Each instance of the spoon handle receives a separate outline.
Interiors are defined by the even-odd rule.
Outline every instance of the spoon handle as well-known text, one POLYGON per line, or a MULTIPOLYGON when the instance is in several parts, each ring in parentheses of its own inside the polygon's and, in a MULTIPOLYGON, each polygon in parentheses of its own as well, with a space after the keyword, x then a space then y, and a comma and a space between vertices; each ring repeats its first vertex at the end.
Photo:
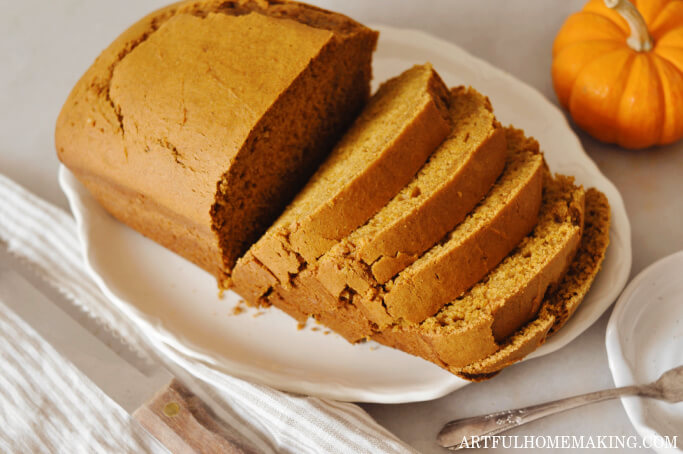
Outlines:
POLYGON ((638 386, 627 386, 624 387, 598 391, 545 403, 517 409, 498 412, 487 415, 466 418, 449 422, 443 428, 439 434, 437 440, 440 445, 455 450, 465 447, 479 439, 495 435, 521 425, 544 417, 591 403, 607 400, 626 395, 636 395, 645 392, 644 387, 638 386))

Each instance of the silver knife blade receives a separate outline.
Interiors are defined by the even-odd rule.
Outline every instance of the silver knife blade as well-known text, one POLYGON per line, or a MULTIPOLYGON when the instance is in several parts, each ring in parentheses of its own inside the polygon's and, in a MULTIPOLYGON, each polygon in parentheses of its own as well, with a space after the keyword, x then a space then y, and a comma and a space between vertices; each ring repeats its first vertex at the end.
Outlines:
POLYGON ((123 408, 130 413, 152 398, 155 393, 171 381, 172 375, 161 365, 154 366, 145 371, 139 369, 116 353, 107 345, 74 320, 71 316, 49 300, 20 274, 4 265, 0 265, 0 296, 6 305, 34 329, 63 356, 70 361, 111 398, 123 408))
MULTIPOLYGON (((6 260, 0 260, 0 297, 11 310, 26 322, 46 341, 65 358, 70 361, 106 394, 126 411, 171 452, 197 453, 202 452, 223 452, 235 454, 251 454, 255 452, 250 443, 214 415, 210 408, 174 377, 163 364, 151 365, 145 362, 143 367, 137 367, 116 352, 49 299, 25 278, 9 266, 6 260)), ((119 351, 128 351, 119 345, 119 351)))

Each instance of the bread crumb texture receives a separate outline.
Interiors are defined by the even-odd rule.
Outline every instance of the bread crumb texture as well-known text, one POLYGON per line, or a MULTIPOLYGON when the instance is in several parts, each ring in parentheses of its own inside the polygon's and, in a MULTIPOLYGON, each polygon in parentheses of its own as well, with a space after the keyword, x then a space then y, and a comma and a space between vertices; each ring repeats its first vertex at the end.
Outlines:
POLYGON ((584 231, 579 249, 569 269, 556 290, 548 292, 537 316, 501 342, 497 352, 487 357, 461 368, 452 368, 451 371, 467 379, 477 381, 490 378, 503 368, 522 359, 545 342, 547 338, 557 332, 575 312, 585 297, 601 266, 609 244, 610 208, 606 196, 596 189, 592 188, 586 192, 586 214, 584 231))
POLYGON ((385 283, 417 259, 463 219, 489 190, 505 166, 506 152, 505 133, 496 120, 489 100, 471 88, 459 87, 451 90, 449 111, 452 131, 410 183, 403 188, 390 202, 364 224, 335 246, 319 260, 319 278, 328 285, 328 290, 337 295, 348 288, 360 293, 385 283))
MULTIPOLYGON (((320 260, 318 277, 332 295, 353 294, 353 302, 370 322, 381 330, 403 319, 417 323, 432 315, 483 277, 495 266, 531 231, 538 220, 538 213, 541 202, 544 166, 537 142, 532 139, 519 140, 520 131, 505 127, 505 135, 509 138, 506 155, 505 169, 490 191, 456 228, 449 232, 432 247, 392 279, 382 285, 374 280, 371 272, 365 271, 355 263, 328 256, 320 260), (339 276, 346 278, 340 281, 339 276)), ((369 331, 362 334, 363 338, 373 333, 369 331)))

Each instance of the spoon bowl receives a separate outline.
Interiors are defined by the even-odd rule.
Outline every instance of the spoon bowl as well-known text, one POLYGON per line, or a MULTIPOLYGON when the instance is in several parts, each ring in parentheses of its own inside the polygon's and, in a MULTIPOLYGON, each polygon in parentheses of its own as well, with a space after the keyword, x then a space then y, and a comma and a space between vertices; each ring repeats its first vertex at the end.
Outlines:
POLYGON ((683 401, 683 366, 679 366, 664 373, 657 381, 652 384, 652 386, 658 389, 661 394, 661 399, 671 403, 677 403, 683 401))

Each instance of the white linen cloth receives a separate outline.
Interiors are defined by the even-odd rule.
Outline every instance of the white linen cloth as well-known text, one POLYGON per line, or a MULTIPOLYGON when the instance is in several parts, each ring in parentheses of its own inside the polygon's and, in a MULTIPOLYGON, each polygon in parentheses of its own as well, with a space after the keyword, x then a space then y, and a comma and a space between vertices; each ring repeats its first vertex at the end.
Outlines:
POLYGON ((44 453, 67 452, 77 453, 100 452, 168 452, 136 424, 132 423, 124 410, 107 400, 106 396, 74 366, 66 360, 0 300, 0 359, 2 363, 0 380, 0 453, 44 453))
MULTIPOLYGON (((0 452, 164 452, 122 409, 101 395, 101 391, 12 312, 0 301, 0 426, 0 452)), ((313 453, 406 453, 415 451, 377 423, 357 405, 286 393, 233 378, 220 390, 195 378, 165 357, 164 364, 194 392, 211 407, 215 414, 231 427, 258 452, 313 453)), ((156 356, 155 346, 107 300, 87 273, 82 258, 74 220, 69 214, 35 196, 0 174, 0 240, 6 243, 10 253, 30 265, 35 272, 114 335, 140 347, 139 355, 149 357, 156 356)), ((176 357, 175 361, 189 369, 206 367, 186 357, 176 357)))

